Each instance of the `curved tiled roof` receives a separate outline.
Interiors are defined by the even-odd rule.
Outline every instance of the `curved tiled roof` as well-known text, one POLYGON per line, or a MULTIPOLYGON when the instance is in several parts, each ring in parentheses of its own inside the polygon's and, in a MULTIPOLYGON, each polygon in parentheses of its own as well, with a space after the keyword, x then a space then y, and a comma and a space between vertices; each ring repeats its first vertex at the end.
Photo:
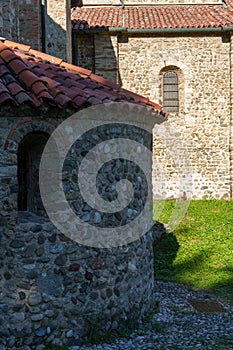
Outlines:
MULTIPOLYGON (((232 7, 230 3, 229 8, 224 8, 220 5, 169 5, 139 6, 135 7, 131 6, 126 6, 124 12, 124 26, 128 29, 147 29, 186 28, 213 28, 224 27, 233 25, 233 18, 232 7)), ((73 30, 84 30, 98 28, 111 28, 123 26, 122 13, 121 7, 86 8, 86 7, 73 9, 72 16, 73 30)))
POLYGON ((9 41, 0 41, 0 106, 7 103, 16 106, 28 103, 36 107, 39 107, 45 104, 60 108, 72 107, 78 109, 82 107, 113 101, 139 103, 145 106, 149 106, 161 114, 165 115, 161 107, 147 98, 136 94, 122 88, 118 85, 97 75, 86 69, 66 63, 60 59, 34 50, 29 46, 23 45, 9 41))

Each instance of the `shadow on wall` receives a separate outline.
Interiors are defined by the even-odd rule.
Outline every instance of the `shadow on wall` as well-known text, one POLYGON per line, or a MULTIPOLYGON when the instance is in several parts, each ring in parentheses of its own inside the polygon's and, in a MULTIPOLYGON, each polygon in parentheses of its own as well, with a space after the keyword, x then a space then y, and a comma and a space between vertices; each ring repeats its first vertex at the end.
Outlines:
MULTIPOLYGON (((66 30, 63 29, 59 24, 55 22, 51 16, 52 15, 55 16, 60 14, 56 14, 53 9, 48 10, 48 0, 44 0, 44 4, 41 4, 41 47, 42 51, 46 53, 56 57, 61 58, 67 62, 67 44, 68 46, 66 30)), ((66 13, 63 13, 64 19, 65 20, 66 13)))
POLYGON ((118 36, 111 36, 107 31, 101 35, 89 32, 88 31, 90 28, 88 22, 84 20, 75 20, 72 25, 73 27, 72 48, 73 46, 73 63, 77 65, 90 70, 94 72, 94 73, 122 86, 120 74, 118 68, 117 46, 118 36))

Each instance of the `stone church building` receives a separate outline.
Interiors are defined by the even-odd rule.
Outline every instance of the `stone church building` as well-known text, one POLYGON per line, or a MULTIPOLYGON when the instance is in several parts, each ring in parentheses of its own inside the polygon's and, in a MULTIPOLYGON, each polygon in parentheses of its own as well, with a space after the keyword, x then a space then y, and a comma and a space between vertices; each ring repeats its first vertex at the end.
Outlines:
MULTIPOLYGON (((171 130, 181 158, 183 150, 188 153, 192 169, 192 198, 232 198, 233 157, 232 152, 232 49, 233 9, 231 1, 208 0, 164 0, 162 3, 156 0, 100 0, 46 1, 30 0, 25 3, 15 0, 3 1, 1 20, 2 36, 15 41, 20 42, 83 67, 121 86, 160 104, 169 112, 168 126, 171 130)), ((159 173, 154 165, 154 198, 176 198, 183 194, 179 179, 181 175, 178 163, 170 153, 162 139, 154 135, 154 164, 161 164, 159 173), (163 186, 159 180, 162 176, 165 180, 163 186)))
MULTIPOLYGON (((230 2, 221 3, 217 1, 180 3, 169 0, 165 2, 102 0, 97 1, 33 0, 2 0, 0 10, 0 247, 0 336, 2 349, 28 349, 44 343, 79 345, 82 337, 94 332, 98 323, 103 331, 119 329, 129 320, 142 320, 154 307, 154 276, 153 243, 162 234, 160 223, 152 227, 147 223, 152 220, 152 198, 143 179, 143 170, 153 165, 150 156, 147 165, 141 154, 141 148, 151 149, 152 143, 154 158, 153 166, 154 198, 190 197, 199 198, 232 198, 232 44, 233 16, 230 2), (77 227, 69 234, 60 230, 45 214, 38 186, 39 165, 43 151, 51 134, 74 113, 80 111, 78 123, 87 120, 87 106, 93 111, 99 105, 101 114, 91 114, 90 121, 104 121, 99 126, 86 133, 71 146, 62 168, 62 192, 72 211, 84 222, 93 226, 97 232, 101 228, 116 228, 118 243, 105 250, 102 245, 80 244, 75 235, 80 233, 77 227), (141 144, 138 151, 141 167, 124 159, 112 159, 104 164, 96 177, 99 193, 110 202, 117 197, 116 182, 123 179, 140 184, 134 187, 134 196, 128 207, 115 213, 98 211, 83 200, 78 184, 78 169, 86 152, 108 140, 122 138, 141 144), (123 228, 139 217, 135 230, 127 230, 127 237, 121 237, 123 228), (192 179, 192 189, 187 193, 184 178, 188 171, 192 179), (148 216, 141 221, 141 215, 148 197, 150 198, 148 216), (132 125, 128 119, 132 114, 135 120, 132 125), (147 131, 153 127, 153 138, 147 131), (120 102, 124 103, 124 110, 119 109, 120 102), (148 129, 142 129, 148 123, 148 129)), ((55 184, 50 182, 51 187, 47 187, 53 210, 65 225, 73 222, 70 212, 64 214, 55 184)), ((45 168, 45 181, 50 180, 54 163, 45 168)), ((68 129, 66 142, 72 137, 72 127, 68 129)), ((83 239, 90 239, 89 231, 85 231, 83 239)))

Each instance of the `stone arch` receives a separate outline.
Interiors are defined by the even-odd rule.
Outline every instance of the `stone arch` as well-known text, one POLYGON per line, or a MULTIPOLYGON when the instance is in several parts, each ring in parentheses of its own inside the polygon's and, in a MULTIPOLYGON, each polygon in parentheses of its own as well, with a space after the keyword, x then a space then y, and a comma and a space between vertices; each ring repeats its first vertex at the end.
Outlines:
MULTIPOLYGON (((159 73, 159 97, 162 102, 163 100, 163 78, 164 74, 168 72, 168 71, 172 71, 176 73, 178 77, 179 100, 179 112, 176 113, 183 113, 185 108, 185 81, 184 74, 181 68, 175 65, 167 65, 161 69, 159 73)), ((170 112, 173 113, 175 112, 170 112)))
POLYGON ((50 120, 45 118, 26 118, 22 120, 21 120, 13 125, 10 131, 7 136, 4 146, 4 149, 17 153, 18 147, 23 138, 29 133, 32 132, 45 132, 51 135, 52 133, 58 125, 54 120, 50 120))

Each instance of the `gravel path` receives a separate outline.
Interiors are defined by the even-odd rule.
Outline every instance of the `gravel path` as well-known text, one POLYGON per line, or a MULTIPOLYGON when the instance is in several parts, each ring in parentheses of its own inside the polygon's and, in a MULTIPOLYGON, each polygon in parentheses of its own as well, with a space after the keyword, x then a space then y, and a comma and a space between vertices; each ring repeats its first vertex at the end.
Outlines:
POLYGON ((147 324, 135 331, 126 339, 118 339, 112 344, 106 344, 87 346, 77 346, 69 347, 69 350, 153 350, 157 349, 162 350, 190 349, 217 350, 228 350, 233 349, 233 305, 224 300, 216 298, 214 300, 221 304, 224 308, 226 312, 199 312, 191 305, 190 300, 198 300, 207 303, 211 303, 212 298, 204 292, 191 290, 185 286, 173 283, 157 282, 156 285, 155 297, 159 304, 159 312, 155 314, 152 320, 147 324))

